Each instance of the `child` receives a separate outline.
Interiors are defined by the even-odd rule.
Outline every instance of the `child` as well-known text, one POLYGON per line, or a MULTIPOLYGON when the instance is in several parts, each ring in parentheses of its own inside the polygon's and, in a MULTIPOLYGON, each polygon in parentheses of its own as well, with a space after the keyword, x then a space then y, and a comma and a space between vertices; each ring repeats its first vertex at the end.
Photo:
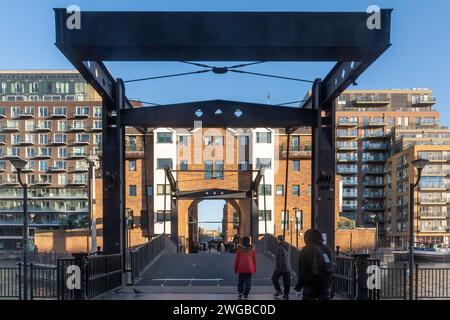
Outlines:
POLYGON ((239 274, 238 283, 238 298, 241 299, 247 300, 251 287, 251 279, 252 275, 256 272, 256 255, 255 250, 250 243, 250 238, 247 236, 243 238, 242 244, 238 245, 236 253, 235 261, 234 266, 234 271, 239 274))

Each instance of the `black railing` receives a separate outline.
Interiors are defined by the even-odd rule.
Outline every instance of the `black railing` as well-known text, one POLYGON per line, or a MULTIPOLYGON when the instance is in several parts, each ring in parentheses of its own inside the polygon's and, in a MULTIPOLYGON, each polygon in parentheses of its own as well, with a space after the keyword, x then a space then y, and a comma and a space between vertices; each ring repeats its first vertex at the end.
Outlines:
POLYGON ((88 256, 86 260, 85 269, 85 293, 83 294, 83 298, 92 299, 100 295, 108 292, 122 285, 122 254, 112 254, 108 255, 88 256))
POLYGON ((356 297, 356 284, 357 286, 356 277, 356 267, 355 260, 353 257, 341 255, 336 255, 335 260, 335 271, 332 282, 334 294, 344 299, 350 300, 354 300, 356 297))
POLYGON ((19 298, 20 294, 20 275, 18 267, 0 267, 0 298, 19 298))
POLYGON ((420 266, 416 263, 415 270, 415 299, 450 299, 450 267, 426 267, 420 266))
POLYGON ((74 257, 68 257, 64 258, 58 258, 57 263, 57 300, 74 300, 74 290, 68 289, 67 282, 69 278, 70 274, 67 273, 68 267, 74 265, 75 261, 74 257))
POLYGON ((160 235, 155 238, 139 247, 135 249, 130 250, 131 283, 135 284, 143 274, 162 254, 167 253, 177 253, 177 246, 168 236, 160 235))
POLYGON ((57 295, 57 266, 36 265, 32 263, 30 265, 30 275, 29 279, 30 287, 30 299, 56 299, 57 295))

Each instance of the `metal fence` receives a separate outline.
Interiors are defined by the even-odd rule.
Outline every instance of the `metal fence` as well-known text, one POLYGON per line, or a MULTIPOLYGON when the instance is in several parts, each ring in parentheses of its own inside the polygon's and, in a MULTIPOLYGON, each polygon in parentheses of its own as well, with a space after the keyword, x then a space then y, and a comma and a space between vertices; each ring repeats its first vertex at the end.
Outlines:
POLYGON ((67 272, 68 266, 74 265, 75 257, 69 257, 65 258, 61 258, 57 259, 57 300, 74 300, 74 290, 69 290, 68 285, 67 287, 67 282, 69 278, 69 274, 67 272))
POLYGON ((86 260, 85 269, 85 293, 83 294, 83 298, 92 299, 98 296, 114 289, 122 285, 122 254, 112 254, 108 255, 88 256, 86 260))
POLYGON ((133 285, 143 274, 148 268, 161 254, 166 253, 177 253, 177 246, 168 236, 160 235, 155 238, 139 247, 135 249, 130 250, 131 283, 132 281, 133 285))
POLYGON ((415 299, 426 299, 424 300, 433 299, 450 299, 450 267, 426 267, 420 266, 416 263, 415 270, 415 293, 415 299))
POLYGON ((20 281, 19 279, 20 275, 18 267, 0 267, 0 298, 19 298, 20 292, 20 284, 19 286, 20 281))
POLYGON ((31 262, 29 270, 29 292, 31 300, 36 299, 56 299, 57 295, 57 266, 36 265, 31 262))
POLYGON ((332 282, 333 289, 333 293, 344 299, 352 300, 355 299, 357 290, 356 273, 356 266, 355 261, 353 257, 345 256, 335 256, 335 271, 332 282))

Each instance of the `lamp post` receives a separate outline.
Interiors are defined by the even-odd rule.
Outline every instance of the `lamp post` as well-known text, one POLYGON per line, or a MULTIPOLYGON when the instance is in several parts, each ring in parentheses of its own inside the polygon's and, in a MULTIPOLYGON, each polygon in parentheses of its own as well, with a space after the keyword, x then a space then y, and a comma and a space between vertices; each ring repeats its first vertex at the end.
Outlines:
POLYGON ((28 278, 27 269, 28 271, 27 262, 28 264, 27 257, 27 249, 29 238, 29 231, 28 214, 27 201, 28 197, 27 192, 27 184, 23 183, 21 176, 21 171, 27 166, 27 161, 17 157, 10 160, 11 163, 14 167, 16 169, 18 180, 23 189, 23 242, 22 247, 23 253, 24 275, 23 299, 28 301, 28 278))
POLYGON ((414 212, 414 190, 419 183, 422 175, 422 171, 428 164, 430 160, 424 159, 419 159, 413 160, 412 163, 418 172, 418 177, 416 182, 411 182, 409 190, 410 194, 409 209, 409 284, 410 288, 409 293, 409 299, 412 300, 413 298, 413 293, 412 286, 414 278, 413 272, 414 268, 414 217, 415 219, 414 212))

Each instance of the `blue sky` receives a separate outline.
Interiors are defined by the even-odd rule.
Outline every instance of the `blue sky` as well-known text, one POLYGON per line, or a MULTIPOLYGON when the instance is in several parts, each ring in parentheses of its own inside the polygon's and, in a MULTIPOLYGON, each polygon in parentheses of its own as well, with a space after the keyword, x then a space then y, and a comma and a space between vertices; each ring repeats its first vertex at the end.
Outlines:
MULTIPOLYGON (((450 125, 450 87, 449 83, 450 63, 450 0, 411 1, 405 0, 368 1, 364 0, 317 0, 311 1, 275 0, 130 0, 123 1, 99 0, 53 0, 19 0, 11 1, 1 0, 0 11, 0 30, 2 30, 2 48, 0 52, 0 69, 67 69, 72 67, 54 45, 54 16, 52 7, 66 7, 73 4, 80 6, 82 10, 143 11, 147 10, 164 11, 365 11, 369 5, 376 4, 383 8, 393 8, 391 48, 362 75, 358 81, 358 89, 369 89, 426 87, 433 89, 438 102, 435 108, 441 112, 441 122, 445 125, 450 125)), ((218 75, 210 74, 199 75, 131 84, 127 86, 127 97, 162 103, 211 99, 219 98, 259 102, 267 102, 267 97, 270 93, 270 103, 280 103, 301 99, 308 88, 307 84, 235 74, 218 75)), ((107 63, 114 76, 126 79, 196 70, 196 67, 175 63, 107 63)), ((310 79, 324 76, 330 68, 330 63, 269 63, 246 68, 246 70, 310 79)), ((221 206, 216 204, 205 208, 209 212, 221 212, 221 206)), ((230 65, 224 62, 215 65, 230 65)))

